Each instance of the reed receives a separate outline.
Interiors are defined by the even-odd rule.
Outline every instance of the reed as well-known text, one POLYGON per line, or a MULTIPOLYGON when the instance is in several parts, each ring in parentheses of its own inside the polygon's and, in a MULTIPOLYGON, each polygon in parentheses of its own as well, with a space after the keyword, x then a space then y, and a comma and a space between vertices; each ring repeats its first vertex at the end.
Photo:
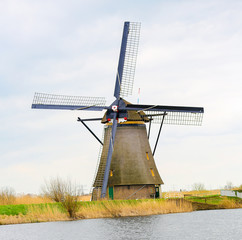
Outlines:
POLYGON ((184 196, 189 195, 201 197, 211 195, 218 195, 220 194, 220 190, 218 189, 216 190, 202 190, 196 191, 198 190, 188 191, 175 191, 163 192, 162 195, 163 198, 184 198, 184 196))
POLYGON ((242 208, 242 202, 232 198, 230 199, 226 197, 224 198, 220 201, 219 206, 221 208, 227 209, 242 208))
POLYGON ((0 196, 0 205, 5 205, 16 204, 14 205, 23 204, 37 204, 46 203, 50 203, 54 202, 50 199, 49 198, 35 195, 20 195, 18 196, 14 196, 10 198, 11 197, 6 198, 5 196, 0 196))
POLYGON ((174 213, 183 212, 188 212, 192 211, 192 205, 190 202, 181 200, 166 200, 168 201, 162 200, 131 200, 127 201, 101 201, 94 204, 87 205, 83 205, 77 213, 78 218, 94 218, 113 217, 136 216, 142 216, 160 214, 174 213))
MULTIPOLYGON (((54 201, 49 198, 45 196, 37 195, 20 195, 14 198, 16 199, 11 203, 14 204, 34 204, 49 203, 53 203, 54 201)), ((90 201, 91 199, 91 195, 82 195, 78 197, 78 201, 90 201)), ((1 203, 0 201, 0 205, 2 205, 1 203)))
POLYGON ((91 201, 91 194, 86 194, 88 195, 82 195, 78 197, 78 201, 91 201))
POLYGON ((9 187, 5 187, 4 189, 4 187, 0 189, 0 205, 5 205, 14 204, 15 202, 16 197, 15 194, 16 196, 14 189, 9 187))
POLYGON ((215 189, 217 190, 205 190, 195 191, 183 192, 183 194, 190 194, 194 196, 198 196, 202 197, 203 196, 216 195, 220 195, 220 189, 215 189))
POLYGON ((28 208, 28 212, 26 215, 26 220, 29 222, 38 222, 55 221, 59 221, 68 220, 69 218, 64 210, 62 210, 60 206, 55 204, 46 204, 42 205, 32 205, 28 208))
POLYGON ((17 196, 15 200, 15 204, 35 204, 48 203, 52 203, 54 202, 50 199, 44 196, 34 195, 19 195, 21 196, 17 196))

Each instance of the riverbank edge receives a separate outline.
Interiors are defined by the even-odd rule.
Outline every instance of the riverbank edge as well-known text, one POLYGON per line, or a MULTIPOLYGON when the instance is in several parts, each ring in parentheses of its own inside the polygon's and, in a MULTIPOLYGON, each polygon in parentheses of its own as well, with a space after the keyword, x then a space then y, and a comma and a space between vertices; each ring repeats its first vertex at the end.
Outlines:
POLYGON ((54 208, 53 206, 59 206, 54 204, 51 208, 47 203, 46 208, 40 207, 43 209, 38 208, 39 205, 33 206, 35 205, 28 206, 29 212, 25 214, 21 214, 13 216, 4 215, 0 215, 0 225, 16 224, 29 223, 50 222, 59 221, 69 221, 87 219, 107 218, 130 217, 144 216, 165 214, 174 213, 182 213, 195 211, 208 210, 230 209, 237 208, 241 208, 241 206, 232 205, 228 206, 217 205, 205 203, 192 202, 187 200, 181 199, 169 199, 165 200, 150 200, 139 200, 135 202, 129 202, 125 203, 124 201, 117 202, 111 201, 100 201, 94 204, 87 203, 82 205, 74 218, 69 218, 67 213, 58 207, 54 208))

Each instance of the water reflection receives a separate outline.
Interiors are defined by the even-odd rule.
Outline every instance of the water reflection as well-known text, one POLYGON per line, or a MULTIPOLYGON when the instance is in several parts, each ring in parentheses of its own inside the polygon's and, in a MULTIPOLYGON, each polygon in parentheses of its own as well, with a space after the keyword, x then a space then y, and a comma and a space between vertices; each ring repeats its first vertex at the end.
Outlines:
POLYGON ((161 215, 142 217, 131 217, 111 219, 95 219, 66 222, 60 222, 14 225, 0 226, 0 239, 4 240, 80 240, 93 239, 97 240, 102 239, 156 239, 197 239, 201 240, 208 239, 241 239, 242 233, 242 209, 236 209, 232 210, 223 210, 203 211, 187 213, 161 215))

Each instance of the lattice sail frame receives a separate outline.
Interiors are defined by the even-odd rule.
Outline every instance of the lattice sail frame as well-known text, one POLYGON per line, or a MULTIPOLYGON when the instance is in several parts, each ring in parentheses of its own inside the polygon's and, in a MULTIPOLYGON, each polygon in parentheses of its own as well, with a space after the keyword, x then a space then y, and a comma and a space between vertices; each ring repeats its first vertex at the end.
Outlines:
POLYGON ((138 51, 141 23, 135 22, 130 22, 129 28, 129 32, 128 36, 126 49, 125 53, 125 57, 123 70, 121 87, 120 92, 120 96, 122 97, 126 97, 130 95, 132 95, 134 78, 138 51))
POLYGON ((163 116, 162 114, 166 114, 164 120, 164 124, 177 125, 186 125, 201 126, 202 124, 203 117, 203 113, 195 112, 184 112, 168 111, 164 112, 156 111, 144 111, 146 112, 144 113, 150 117, 148 118, 152 118, 152 123, 158 123, 158 124, 162 122, 163 116), (150 116, 148 115, 152 115, 154 116, 150 116))
POLYGON ((35 93, 33 101, 33 104, 42 105, 56 105, 75 106, 81 106, 79 105, 86 106, 105 106, 106 102, 106 101, 105 97, 95 97, 77 96, 57 95, 56 94, 36 93, 35 93))

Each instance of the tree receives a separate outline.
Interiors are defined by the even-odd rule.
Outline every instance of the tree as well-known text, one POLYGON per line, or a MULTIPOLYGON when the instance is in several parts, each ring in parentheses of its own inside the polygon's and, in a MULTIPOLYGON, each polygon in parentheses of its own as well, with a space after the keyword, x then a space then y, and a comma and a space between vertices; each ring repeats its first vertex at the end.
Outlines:
POLYGON ((72 218, 76 218, 76 214, 79 208, 78 198, 80 195, 80 188, 77 187, 76 183, 74 183, 69 179, 65 180, 61 179, 58 177, 54 178, 49 179, 51 180, 45 181, 45 185, 42 188, 42 190, 43 194, 51 199, 56 202, 60 202, 61 204, 68 213, 71 219, 72 218))
POLYGON ((192 189, 196 191, 200 191, 205 190, 205 185, 202 183, 195 183, 192 185, 192 189))

